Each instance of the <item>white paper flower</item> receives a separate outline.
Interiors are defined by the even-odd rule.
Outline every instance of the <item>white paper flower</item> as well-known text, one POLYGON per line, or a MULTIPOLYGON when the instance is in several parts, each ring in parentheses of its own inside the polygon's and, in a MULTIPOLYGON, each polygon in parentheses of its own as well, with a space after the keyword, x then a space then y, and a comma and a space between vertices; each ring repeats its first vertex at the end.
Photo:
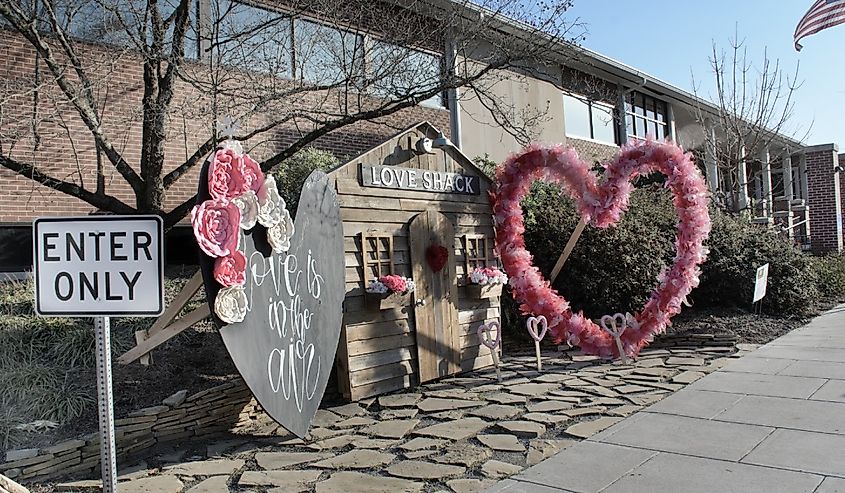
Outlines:
POLYGON ((258 192, 259 210, 257 219, 259 223, 268 228, 277 225, 283 218, 283 211, 286 210, 286 204, 279 194, 274 177, 268 175, 258 192))
POLYGON ((415 283, 412 279, 408 278, 405 278, 406 284, 406 292, 411 293, 415 291, 415 283))
POLYGON ((284 209, 282 221, 275 225, 267 229, 267 239, 274 252, 278 253, 287 252, 290 248, 291 244, 290 241, 293 234, 294 227, 290 215, 286 209, 284 209))
POLYGON ((257 221, 259 210, 259 202, 255 191, 249 190, 238 196, 231 201, 237 206, 241 213, 241 218, 240 227, 245 230, 248 230, 254 227, 257 221))
POLYGON ((224 288, 219 291, 216 297, 214 306, 215 314, 224 322, 228 324, 240 322, 244 320, 247 311, 248 303, 246 293, 242 286, 233 286, 228 288, 224 288))

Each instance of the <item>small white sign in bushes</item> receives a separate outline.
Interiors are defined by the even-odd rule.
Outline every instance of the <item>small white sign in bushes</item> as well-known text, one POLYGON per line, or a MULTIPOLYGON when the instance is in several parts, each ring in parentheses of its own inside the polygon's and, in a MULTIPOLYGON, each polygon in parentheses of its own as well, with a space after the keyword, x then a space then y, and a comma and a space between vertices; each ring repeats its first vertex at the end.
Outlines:
POLYGON ((768 277, 769 263, 766 263, 758 268, 756 272, 754 295, 752 303, 755 303, 761 300, 766 294, 768 277))

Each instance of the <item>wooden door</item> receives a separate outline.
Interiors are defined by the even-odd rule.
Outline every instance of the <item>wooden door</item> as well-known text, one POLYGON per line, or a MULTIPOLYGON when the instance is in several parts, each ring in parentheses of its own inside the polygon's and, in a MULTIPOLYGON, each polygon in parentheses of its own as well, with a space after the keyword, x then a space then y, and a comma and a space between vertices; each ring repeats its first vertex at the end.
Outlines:
POLYGON ((413 263, 413 278, 416 284, 414 296, 415 300, 415 320, 420 382, 424 382, 459 372, 461 360, 458 315, 456 304, 458 299, 456 270, 454 254, 455 237, 454 228, 447 217, 435 210, 428 210, 414 217, 410 225, 410 241, 411 259, 413 263), (426 260, 426 250, 433 245, 441 245, 448 250, 448 261, 439 272, 435 272, 426 260))

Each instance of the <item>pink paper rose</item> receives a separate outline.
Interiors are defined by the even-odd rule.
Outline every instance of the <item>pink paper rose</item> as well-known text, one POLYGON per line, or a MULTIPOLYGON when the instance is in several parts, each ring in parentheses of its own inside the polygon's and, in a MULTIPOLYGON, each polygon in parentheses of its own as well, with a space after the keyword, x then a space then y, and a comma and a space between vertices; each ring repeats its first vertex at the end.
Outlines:
POLYGON ((194 233, 200 248, 208 255, 212 257, 224 257, 236 250, 239 235, 240 211, 236 205, 224 199, 211 199, 194 206, 191 212, 191 221, 194 233))
POLYGON ((259 164, 248 155, 244 154, 241 161, 240 168, 243 184, 243 193, 249 190, 258 193, 264 181, 264 175, 260 168, 259 164))
POLYGON ((402 293, 406 291, 407 285, 405 281, 401 276, 395 275, 387 275, 379 278, 379 281, 385 285, 389 290, 398 293, 402 293))
POLYGON ((214 277, 217 282, 224 287, 241 286, 245 284, 246 263, 246 259, 243 253, 238 250, 233 250, 230 255, 217 258, 214 265, 214 277))
POLYGON ((217 149, 212 159, 208 171, 208 182, 209 192, 212 198, 229 200, 238 196, 244 191, 248 189, 245 184, 242 172, 242 167, 243 157, 234 152, 231 148, 217 149))

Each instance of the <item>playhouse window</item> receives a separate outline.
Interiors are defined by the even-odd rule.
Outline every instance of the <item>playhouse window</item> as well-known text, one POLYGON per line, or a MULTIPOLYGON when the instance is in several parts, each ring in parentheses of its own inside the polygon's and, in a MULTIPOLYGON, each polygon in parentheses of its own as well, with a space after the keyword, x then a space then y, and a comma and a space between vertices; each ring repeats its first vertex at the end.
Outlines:
POLYGON ((488 238, 482 235, 464 235, 465 263, 466 273, 467 277, 477 268, 487 267, 491 263, 488 255, 489 249, 488 238))
POLYGON ((367 235, 362 233, 362 250, 364 274, 364 283, 366 287, 370 281, 376 280, 380 277, 385 275, 394 274, 393 245, 393 237, 389 236, 367 235))

